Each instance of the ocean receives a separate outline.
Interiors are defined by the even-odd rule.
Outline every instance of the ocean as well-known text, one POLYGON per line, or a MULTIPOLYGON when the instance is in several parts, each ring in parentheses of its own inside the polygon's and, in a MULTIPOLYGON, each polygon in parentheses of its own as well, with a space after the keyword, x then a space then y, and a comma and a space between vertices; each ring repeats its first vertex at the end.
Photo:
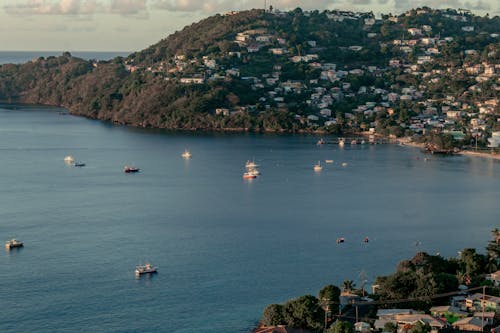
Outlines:
MULTIPOLYGON (((0 51, 0 65, 5 64, 11 63, 16 64, 20 64, 42 57, 58 56, 62 55, 63 51, 0 51)), ((75 52, 70 52, 74 57, 78 57, 87 60, 95 59, 96 60, 110 60, 118 56, 124 57, 128 56, 131 52, 104 52, 78 51, 73 51, 75 52)))
POLYGON ((462 156, 430 157, 413 148, 394 145, 347 145, 343 148, 328 142, 335 138, 325 137, 326 145, 316 146, 317 137, 308 135, 220 134, 129 128, 67 115, 54 108, 13 106, 0 106, 0 153, 2 164, 0 200, 0 236, 3 241, 15 238, 25 242, 24 249, 0 252, 0 332, 137 332, 222 333, 251 332, 266 306, 306 294, 316 295, 321 287, 351 279, 359 286, 363 270, 369 286, 377 276, 392 273, 399 260, 411 258, 418 250, 453 258, 464 247, 476 247, 481 253, 499 221, 500 165, 498 161, 462 156), (251 181, 242 179, 246 160, 255 160, 263 174, 251 181), (158 275, 137 277, 133 274, 135 266, 147 262, 158 266, 158 275), (78 168, 65 164, 63 158, 69 154, 87 166, 78 168), (126 164, 141 168, 138 174, 125 174, 122 170, 126 164), (332 158, 319 173, 313 171, 313 164, 332 158), (194 155, 186 161, 180 156, 186 148, 194 155), (345 237, 345 244, 336 244, 337 237, 345 237))

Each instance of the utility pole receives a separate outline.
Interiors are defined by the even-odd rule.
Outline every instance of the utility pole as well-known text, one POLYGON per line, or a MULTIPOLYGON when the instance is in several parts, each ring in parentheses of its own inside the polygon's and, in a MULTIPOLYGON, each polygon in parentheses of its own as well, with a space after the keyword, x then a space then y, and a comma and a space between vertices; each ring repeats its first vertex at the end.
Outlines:
POLYGON ((485 292, 486 286, 483 286, 483 290, 482 303, 481 301, 482 307, 482 320, 481 327, 483 331, 484 329, 484 310, 485 296, 485 292))

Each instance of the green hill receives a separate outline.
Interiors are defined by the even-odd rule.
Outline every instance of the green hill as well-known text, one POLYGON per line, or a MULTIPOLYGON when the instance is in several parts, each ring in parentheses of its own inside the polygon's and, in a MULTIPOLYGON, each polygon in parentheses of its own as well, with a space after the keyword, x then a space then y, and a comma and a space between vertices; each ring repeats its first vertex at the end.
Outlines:
MULTIPOLYGON (((186 27, 142 51, 106 62, 86 61, 66 53, 59 57, 42 58, 20 65, 9 64, 0 66, 0 100, 4 101, 64 106, 73 114, 127 125, 176 129, 289 131, 324 129, 335 131, 371 127, 378 119, 364 114, 351 117, 354 108, 365 102, 384 103, 386 109, 392 107, 398 116, 407 106, 399 102, 389 106, 382 92, 400 91, 406 87, 419 87, 421 78, 405 69, 405 65, 416 63, 434 47, 438 53, 432 55, 432 61, 424 61, 418 71, 431 73, 439 69, 485 63, 499 63, 499 18, 480 17, 456 11, 422 8, 397 16, 385 16, 378 20, 370 13, 357 13, 334 11, 311 11, 269 12, 254 10, 210 17, 186 27), (393 59, 400 60, 401 66, 389 66, 393 59), (410 34, 411 28, 419 30, 415 37, 410 34)), ((449 87, 428 87, 423 97, 444 98, 450 93, 460 99, 474 81, 468 77, 462 77, 449 87)), ((483 94, 494 96, 495 90, 492 84, 482 90, 483 94)), ((392 121, 380 122, 385 129, 395 125, 392 121)), ((417 108, 407 107, 417 114, 417 108)))

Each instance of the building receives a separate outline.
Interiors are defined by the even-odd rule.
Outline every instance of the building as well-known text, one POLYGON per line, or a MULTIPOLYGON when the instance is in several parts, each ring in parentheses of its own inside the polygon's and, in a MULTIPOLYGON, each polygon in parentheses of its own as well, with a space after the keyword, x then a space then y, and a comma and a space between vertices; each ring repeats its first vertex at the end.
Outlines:
MULTIPOLYGON (((500 147, 500 131, 496 131, 498 132, 492 132, 492 137, 490 138, 488 138, 489 143, 488 147, 492 148, 496 148, 500 147)), ((500 271, 498 271, 494 273, 492 275, 494 274, 495 280, 494 280, 497 286, 498 285, 500 284, 500 271)))

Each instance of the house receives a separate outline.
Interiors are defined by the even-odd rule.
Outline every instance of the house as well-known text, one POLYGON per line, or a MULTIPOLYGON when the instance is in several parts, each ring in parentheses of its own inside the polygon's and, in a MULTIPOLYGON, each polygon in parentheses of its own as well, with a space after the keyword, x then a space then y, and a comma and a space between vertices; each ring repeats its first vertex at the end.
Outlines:
POLYGON ((230 110, 226 108, 217 108, 215 111, 217 116, 218 115, 229 116, 230 112, 230 110))
POLYGON ((493 296, 489 295, 484 295, 480 293, 476 293, 466 298, 466 306, 468 309, 479 310, 483 310, 483 306, 485 311, 493 311, 500 312, 500 297, 493 296))
POLYGON ((464 331, 480 331, 482 332, 486 323, 486 322, 481 319, 482 318, 472 317, 468 317, 459 320, 453 323, 453 325, 456 329, 464 331))
POLYGON ((371 330, 370 324, 365 322, 357 322, 354 324, 355 332, 366 333, 370 332, 371 330))
POLYGON ((188 78, 182 78, 180 79, 180 83, 187 84, 203 84, 204 82, 205 81, 203 77, 190 77, 188 78))
POLYGON ((409 28, 407 31, 413 36, 417 36, 422 35, 422 33, 421 29, 415 28, 409 28))
MULTIPOLYGON (((496 148, 500 147, 500 131, 495 131, 497 132, 492 132, 492 137, 488 139, 489 143, 488 147, 492 148, 496 148)), ((491 274, 490 275, 489 279, 494 282, 496 286, 500 285, 500 270, 496 272, 491 274)))
POLYGON ((430 313, 435 317, 440 318, 444 318, 450 323, 452 323, 460 319, 467 317, 470 313, 461 310, 460 308, 452 306, 435 306, 430 309, 430 313))

